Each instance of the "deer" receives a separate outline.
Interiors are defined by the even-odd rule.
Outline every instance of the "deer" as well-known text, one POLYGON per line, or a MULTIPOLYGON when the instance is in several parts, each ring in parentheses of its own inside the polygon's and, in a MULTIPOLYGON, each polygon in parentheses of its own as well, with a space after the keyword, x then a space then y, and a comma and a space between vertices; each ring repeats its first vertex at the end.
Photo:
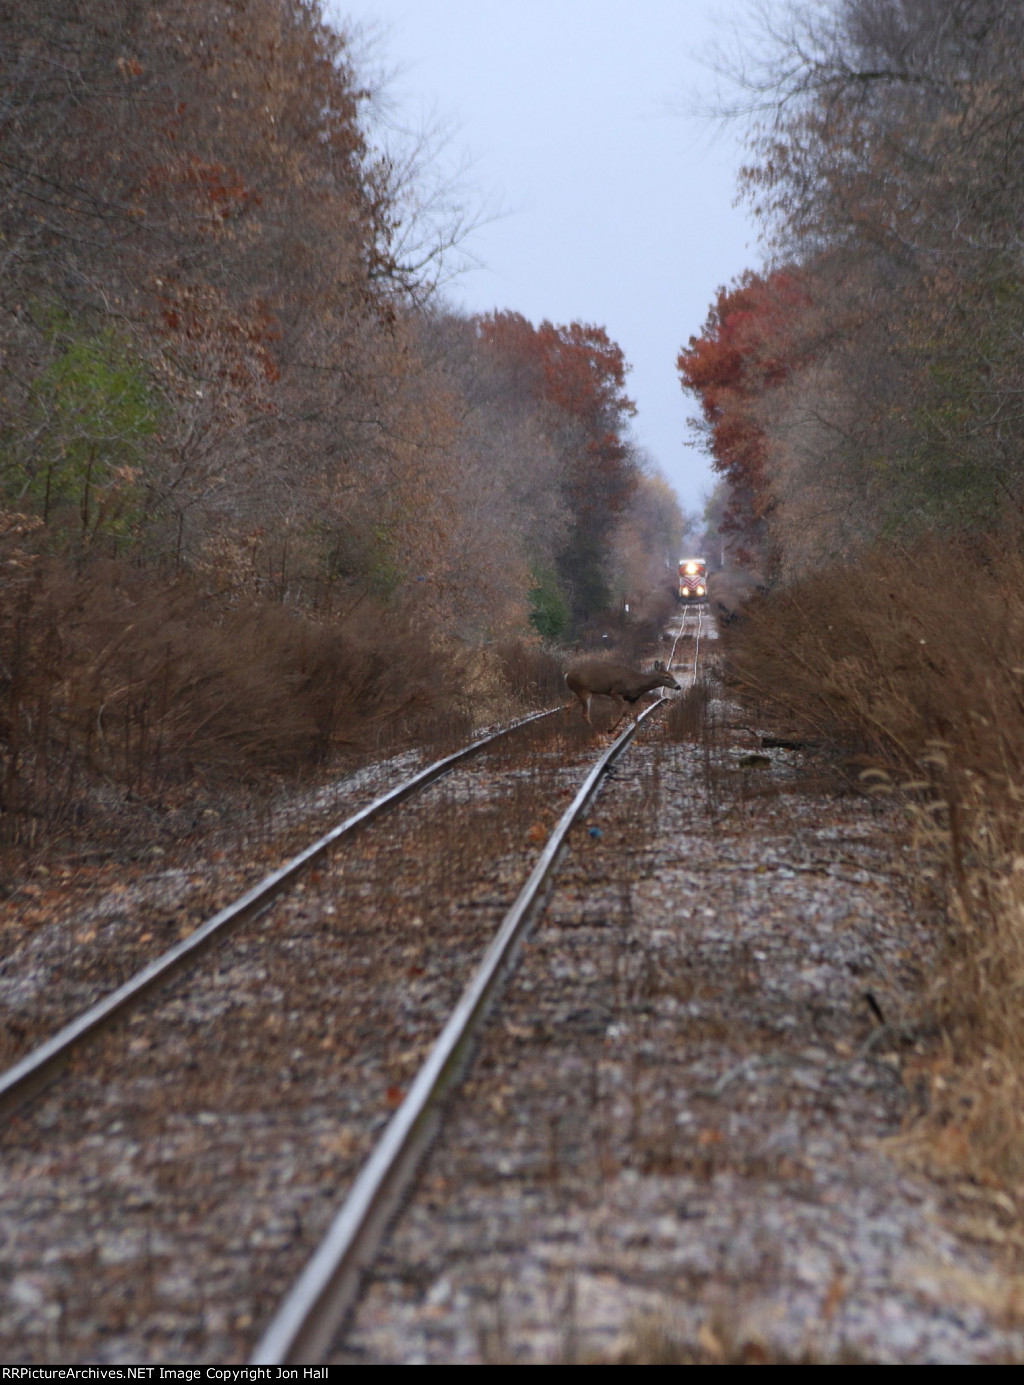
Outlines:
POLYGON ((616 729, 628 710, 627 704, 634 704, 646 693, 657 687, 679 690, 680 685, 660 660, 655 662, 653 671, 646 673, 624 665, 610 663, 599 660, 588 660, 573 666, 566 675, 566 682, 570 690, 580 700, 585 721, 591 725, 590 706, 593 697, 602 696, 613 699, 621 712, 611 731, 616 729))

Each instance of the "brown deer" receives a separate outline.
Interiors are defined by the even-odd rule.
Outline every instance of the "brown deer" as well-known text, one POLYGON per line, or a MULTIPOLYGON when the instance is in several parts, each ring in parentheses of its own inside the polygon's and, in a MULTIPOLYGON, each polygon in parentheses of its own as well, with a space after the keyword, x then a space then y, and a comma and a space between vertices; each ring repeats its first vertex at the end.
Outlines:
POLYGON ((680 685, 659 660, 655 663, 653 671, 645 673, 623 665, 596 660, 590 660, 575 665, 566 675, 566 683, 582 705, 584 718, 591 726, 590 707, 593 696, 604 696, 613 699, 619 709, 619 716, 611 730, 616 728, 628 710, 627 704, 634 704, 646 693, 657 687, 663 687, 678 690, 680 685))

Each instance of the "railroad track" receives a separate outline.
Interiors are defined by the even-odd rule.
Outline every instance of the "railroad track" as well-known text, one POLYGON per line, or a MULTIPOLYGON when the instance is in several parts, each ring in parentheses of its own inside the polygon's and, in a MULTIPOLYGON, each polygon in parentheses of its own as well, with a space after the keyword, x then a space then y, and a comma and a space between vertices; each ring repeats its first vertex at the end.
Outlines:
POLYGON ((360 1280, 440 1123, 443 1102, 461 1075, 481 1023, 534 919, 543 907, 547 887, 564 854, 568 833, 585 811, 609 769, 630 743, 640 725, 666 700, 660 697, 603 753, 559 821, 537 863, 400 1107, 363 1169, 329 1231, 257 1346, 252 1365, 281 1365, 320 1359, 352 1305, 360 1280))
POLYGON ((534 714, 481 738, 461 750, 431 764, 340 823, 226 907, 216 913, 174 947, 168 949, 115 990, 80 1014, 0 1076, 0 1118, 8 1117, 56 1077, 82 1048, 110 1025, 123 1020, 150 995, 178 975, 196 966, 213 946, 223 943, 241 923, 259 917, 286 888, 340 843, 512 733, 555 714, 551 711, 534 714))
POLYGON ((687 664, 687 670, 691 684, 697 678, 701 644, 703 640, 716 634, 712 620, 704 603, 684 606, 682 611, 680 624, 674 638, 669 663, 670 668, 675 658, 680 640, 693 639, 692 658, 687 664))
MULTIPOLYGON (((388 1154, 374 1153, 352 1187, 363 1207, 360 1230, 352 1231, 355 1218, 350 1203, 334 1221, 326 1241, 299 1282, 306 1286, 290 1294, 261 1340, 254 1359, 263 1362, 307 1359, 325 1346, 349 1306, 359 1274, 430 1138, 444 1092, 449 1090, 471 1047, 475 1028, 512 963, 528 926, 543 904, 546 889, 564 851, 568 829, 587 808, 601 779, 635 735, 635 726, 628 729, 601 756, 540 853, 528 883, 505 916, 494 942, 381 1141, 388 1154), (347 1243, 340 1257, 336 1252, 341 1241, 347 1243)), ((272 928, 270 910, 290 890, 302 890, 301 878, 321 868, 335 845, 432 783, 446 779, 510 733, 542 721, 549 714, 539 714, 438 762, 347 820, 206 923, 184 943, 173 949, 32 1053, 0 1080, 0 1098, 9 1114, 48 1083, 70 1062, 80 1066, 79 1050, 173 979, 226 939, 243 922, 264 919, 263 928, 272 928)), ((699 641, 700 612, 686 612, 672 651, 691 628, 699 641)), ((198 1117, 205 1124, 214 1118, 207 1112, 198 1117)), ((146 1041, 132 1036, 133 1046, 146 1041)))
MULTIPOLYGON (((553 876, 566 851, 569 832, 585 813, 607 773, 631 742, 641 724, 668 700, 660 696, 602 754, 552 833, 539 860, 417 1076, 410 1091, 365 1165, 329 1230, 262 1337, 250 1362, 254 1365, 284 1365, 321 1359, 353 1306, 363 1276, 440 1125, 444 1101, 461 1076, 483 1020, 530 927, 543 908, 553 876)), ((693 659, 688 671, 691 684, 696 679, 701 638, 707 620, 703 606, 685 609, 665 666, 672 670, 681 639, 693 639, 693 659)))

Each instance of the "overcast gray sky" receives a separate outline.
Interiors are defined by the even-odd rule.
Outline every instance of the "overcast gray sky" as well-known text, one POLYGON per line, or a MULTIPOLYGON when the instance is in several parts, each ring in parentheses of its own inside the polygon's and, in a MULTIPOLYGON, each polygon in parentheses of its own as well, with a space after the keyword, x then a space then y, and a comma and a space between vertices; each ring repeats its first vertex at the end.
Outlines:
POLYGON ((704 60, 716 39, 729 43, 733 18, 746 9, 736 0, 535 0, 326 0, 328 15, 343 27, 347 18, 379 35, 372 52, 376 66, 395 73, 388 85, 394 121, 414 128, 433 112, 452 129, 444 159, 453 167, 464 154, 474 160, 463 200, 505 208, 505 214, 476 230, 467 246, 481 264, 451 284, 448 297, 469 311, 512 308, 536 322, 581 320, 605 326, 633 367, 627 387, 640 408, 633 430, 691 510, 700 509, 712 476, 686 424, 697 402, 682 393, 674 365, 678 350, 702 325, 717 287, 761 261, 756 229, 743 208, 735 208, 736 176, 744 157, 736 135, 684 114, 688 93, 714 84, 704 60))

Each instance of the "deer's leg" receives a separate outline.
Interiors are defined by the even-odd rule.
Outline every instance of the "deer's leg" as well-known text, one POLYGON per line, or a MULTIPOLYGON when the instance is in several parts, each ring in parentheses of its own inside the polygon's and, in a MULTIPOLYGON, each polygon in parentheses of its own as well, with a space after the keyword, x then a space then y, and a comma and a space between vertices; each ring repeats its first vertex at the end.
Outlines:
POLYGON ((619 714, 617 718, 610 729, 610 733, 614 733, 628 711, 628 703, 617 693, 613 691, 610 695, 616 704, 619 714))
POLYGON ((582 690, 573 689, 573 696, 574 700, 566 705, 566 713, 567 717, 571 715, 573 709, 578 702, 581 708, 584 719, 587 723, 592 724, 589 712, 592 695, 582 690))

